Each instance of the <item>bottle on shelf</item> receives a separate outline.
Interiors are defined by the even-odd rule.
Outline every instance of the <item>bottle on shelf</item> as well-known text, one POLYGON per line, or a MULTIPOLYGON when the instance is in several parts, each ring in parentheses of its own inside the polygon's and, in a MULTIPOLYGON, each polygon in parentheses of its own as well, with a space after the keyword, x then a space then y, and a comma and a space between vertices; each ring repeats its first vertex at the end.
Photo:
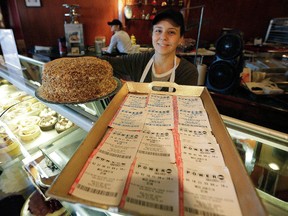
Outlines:
POLYGON ((157 13, 157 9, 154 7, 151 14, 150 18, 152 21, 157 13))
POLYGON ((136 45, 136 39, 135 35, 132 34, 130 38, 131 42, 132 45, 136 45))
POLYGON ((149 20, 150 18, 150 14, 148 12, 145 17, 146 20, 149 20))
POLYGON ((58 37, 58 42, 59 54, 61 55, 66 54, 67 50, 66 44, 66 40, 65 37, 60 37, 59 39, 58 37))
POLYGON ((145 19, 146 15, 145 17, 145 11, 143 9, 142 12, 141 18, 144 19, 145 19))

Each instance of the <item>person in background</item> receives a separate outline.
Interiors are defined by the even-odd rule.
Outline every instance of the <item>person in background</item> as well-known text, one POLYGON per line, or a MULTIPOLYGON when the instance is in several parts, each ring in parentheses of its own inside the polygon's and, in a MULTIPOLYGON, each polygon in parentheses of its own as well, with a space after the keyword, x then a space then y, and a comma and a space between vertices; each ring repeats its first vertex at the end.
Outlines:
POLYGON ((114 74, 117 78, 138 82, 167 81, 172 82, 182 85, 197 85, 198 72, 195 66, 186 59, 176 56, 176 49, 183 39, 185 30, 183 15, 178 11, 171 9, 167 9, 159 12, 152 21, 152 42, 154 51, 149 52, 145 52, 128 55, 117 57, 112 57, 104 56, 100 58, 107 60, 112 65, 114 74))
POLYGON ((110 22, 108 22, 108 25, 111 26, 111 30, 113 33, 112 37, 111 38, 109 46, 106 51, 108 53, 113 54, 111 53, 122 54, 128 54, 132 52, 132 44, 129 36, 128 33, 121 29, 123 28, 121 21, 117 19, 115 19, 110 22))

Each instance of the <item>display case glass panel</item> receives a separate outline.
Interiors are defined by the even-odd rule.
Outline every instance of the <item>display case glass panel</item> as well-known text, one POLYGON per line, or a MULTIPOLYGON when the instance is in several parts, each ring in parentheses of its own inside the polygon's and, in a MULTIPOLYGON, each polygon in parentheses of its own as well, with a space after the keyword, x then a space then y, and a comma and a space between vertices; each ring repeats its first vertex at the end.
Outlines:
POLYGON ((224 122, 226 125, 228 131, 231 136, 244 163, 247 171, 251 178, 251 180, 257 189, 262 200, 270 205, 275 206, 287 213, 288 209, 288 165, 288 135, 286 134, 275 131, 255 125, 228 117, 223 116, 224 122))

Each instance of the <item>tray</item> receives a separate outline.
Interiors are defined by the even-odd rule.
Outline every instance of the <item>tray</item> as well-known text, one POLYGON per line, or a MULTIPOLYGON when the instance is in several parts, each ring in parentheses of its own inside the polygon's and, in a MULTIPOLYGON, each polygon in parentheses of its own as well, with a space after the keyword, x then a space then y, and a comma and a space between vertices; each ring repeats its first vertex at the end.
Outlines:
POLYGON ((113 207, 101 204, 96 201, 89 201, 70 195, 69 191, 72 185, 85 164, 91 153, 99 144, 106 132, 109 124, 111 120, 115 115, 118 109, 128 93, 147 94, 151 93, 175 95, 190 96, 199 96, 202 100, 208 115, 213 133, 221 149, 226 165, 230 172, 233 183, 234 184, 240 207, 243 215, 267 215, 263 205, 248 175, 235 146, 224 124, 208 91, 205 87, 195 86, 190 86, 178 85, 174 83, 159 82, 147 83, 126 82, 110 103, 104 112, 90 131, 84 141, 79 147, 73 156, 48 190, 47 195, 54 198, 74 203, 80 203, 84 205, 108 210, 113 207), (176 92, 157 92, 152 90, 156 86, 176 88, 176 92))

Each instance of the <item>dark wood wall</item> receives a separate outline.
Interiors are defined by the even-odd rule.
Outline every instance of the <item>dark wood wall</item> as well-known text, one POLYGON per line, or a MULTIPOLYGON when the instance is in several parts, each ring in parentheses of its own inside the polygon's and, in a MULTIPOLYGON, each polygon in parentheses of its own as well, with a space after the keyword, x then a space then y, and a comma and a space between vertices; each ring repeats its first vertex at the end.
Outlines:
POLYGON ((107 24, 108 21, 118 17, 117 0, 52 0, 41 0, 41 7, 37 8, 33 7, 31 8, 25 6, 25 0, 5 0, 7 1, 13 16, 12 19, 11 28, 15 29, 21 28, 21 32, 17 31, 18 34, 15 37, 20 40, 23 36, 27 49, 35 45, 50 46, 57 46, 57 38, 64 36, 64 23, 65 19, 64 14, 68 13, 68 9, 62 6, 64 4, 77 4, 81 7, 76 11, 81 15, 79 19, 80 23, 83 23, 85 43, 88 45, 94 44, 95 36, 103 35, 110 38, 111 36, 111 32, 110 28, 107 24), (14 19, 17 19, 17 15, 17 11, 20 18, 20 23, 14 22, 14 19))
POLYGON ((288 0, 252 0, 206 0, 193 0, 193 4, 204 4, 205 8, 203 26, 201 37, 203 40, 210 41, 215 41, 221 32, 222 27, 240 29, 244 34, 244 40, 247 41, 252 39, 256 37, 260 37, 264 38, 270 21, 272 18, 281 17, 288 17, 288 0))
MULTIPOLYGON (((17 39, 24 39, 27 49, 34 45, 53 46, 57 46, 57 38, 64 36, 64 15, 68 10, 61 5, 66 4, 79 4, 81 8, 77 11, 81 14, 80 21, 84 27, 85 45, 93 45, 95 36, 102 35, 106 36, 108 44, 111 36, 110 28, 107 24, 108 21, 118 17, 118 0, 45 0, 41 0, 42 6, 39 8, 29 8, 25 6, 25 0, 0 0, 6 1, 9 7, 10 19, 10 27, 15 30, 17 39)), ((202 42, 208 44, 216 41, 223 27, 235 28, 241 30, 244 34, 244 40, 247 41, 257 37, 264 37, 271 19, 277 17, 283 17, 288 16, 288 0, 220 0, 194 0, 190 2, 190 6, 205 5, 203 24, 200 38, 202 42)), ((129 20, 125 22, 129 34, 135 34, 139 44, 151 44, 150 34, 151 22, 142 20, 134 21, 129 20)), ((197 27, 187 33, 186 36, 196 38, 197 27)), ((185 0, 186 5, 190 0, 185 0)))

